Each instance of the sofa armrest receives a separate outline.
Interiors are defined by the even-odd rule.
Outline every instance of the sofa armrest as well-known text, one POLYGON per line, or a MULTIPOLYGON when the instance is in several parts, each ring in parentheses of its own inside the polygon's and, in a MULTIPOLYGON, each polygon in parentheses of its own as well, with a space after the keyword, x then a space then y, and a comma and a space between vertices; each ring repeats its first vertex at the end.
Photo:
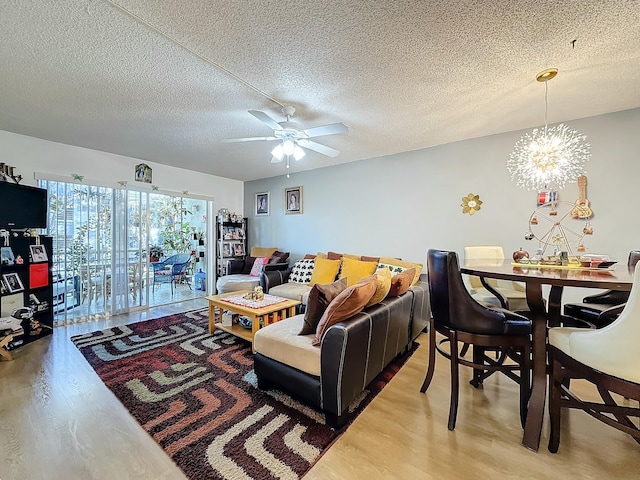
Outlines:
POLYGON ((331 326, 324 335, 321 346, 321 374, 322 410, 338 418, 338 425, 345 414, 349 405, 386 366, 398 355, 405 351, 408 343, 411 310, 413 299, 411 295, 404 294, 368 308, 345 321, 331 326))
POLYGON ((269 263, 264 265, 262 271, 271 271, 284 270, 288 269, 289 265, 289 261, 282 263, 269 263))
POLYGON ((287 282, 292 269, 288 268, 284 270, 271 270, 267 271, 263 270, 260 275, 260 285, 265 293, 268 293, 269 289, 278 285, 283 284, 287 282))
POLYGON ((245 261, 244 260, 236 259, 230 259, 227 263, 226 275, 237 274, 241 274, 244 268, 245 261))

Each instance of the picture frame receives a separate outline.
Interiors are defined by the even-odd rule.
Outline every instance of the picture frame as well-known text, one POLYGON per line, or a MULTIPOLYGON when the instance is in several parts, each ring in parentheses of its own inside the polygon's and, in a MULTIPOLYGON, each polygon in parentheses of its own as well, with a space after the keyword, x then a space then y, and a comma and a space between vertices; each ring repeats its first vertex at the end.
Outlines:
POLYGON ((141 163, 135 166, 135 181, 147 183, 152 183, 152 170, 150 166, 145 163, 141 163))
POLYGON ((303 186, 294 186, 296 187, 285 188, 285 214, 303 214, 303 186))
POLYGON ((270 192, 260 192, 255 194, 255 216, 268 216, 270 212, 270 192))
POLYGON ((8 290, 6 285, 4 281, 0 277, 0 295, 4 295, 8 294, 8 290))
POLYGON ((9 293, 14 293, 19 292, 24 290, 24 287, 18 273, 13 272, 11 273, 3 274, 3 278, 9 293))
POLYGON ((223 246, 223 257, 228 257, 232 256, 230 244, 226 243, 224 243, 223 246))
POLYGON ((235 256, 243 256, 245 255, 245 251, 244 246, 242 243, 238 243, 234 245, 234 252, 233 252, 235 256))
POLYGON ((15 263, 15 258, 14 254, 12 250, 9 246, 3 246, 5 247, 1 247, 1 264, 6 266, 9 265, 14 265, 15 263))
POLYGON ((48 256, 44 245, 41 244, 37 245, 29 245, 30 250, 31 260, 32 263, 39 263, 48 261, 48 256))

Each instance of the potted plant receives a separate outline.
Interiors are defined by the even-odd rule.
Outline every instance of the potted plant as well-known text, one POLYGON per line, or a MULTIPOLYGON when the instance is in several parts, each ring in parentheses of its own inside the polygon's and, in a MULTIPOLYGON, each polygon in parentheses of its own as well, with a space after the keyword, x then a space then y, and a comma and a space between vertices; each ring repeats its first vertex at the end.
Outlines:
POLYGON ((164 251, 160 245, 151 245, 149 249, 149 258, 150 262, 157 262, 164 255, 164 251))

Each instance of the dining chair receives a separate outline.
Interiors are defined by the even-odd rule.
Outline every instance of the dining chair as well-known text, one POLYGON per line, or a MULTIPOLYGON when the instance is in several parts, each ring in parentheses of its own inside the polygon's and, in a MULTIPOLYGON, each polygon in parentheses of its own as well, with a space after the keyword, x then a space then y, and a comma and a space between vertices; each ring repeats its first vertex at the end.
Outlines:
MULTIPOLYGON (((520 283, 506 280, 488 279, 484 279, 474 276, 469 276, 468 279, 470 287, 470 292, 475 299, 481 303, 498 306, 514 311, 527 311, 529 308, 526 299, 525 287, 520 283)), ((502 246, 466 246, 464 249, 466 260, 493 260, 502 262, 505 258, 502 246)))
POLYGON ((630 400, 640 401, 640 349, 637 342, 640 337, 640 263, 635 266, 633 285, 625 306, 618 318, 611 324, 600 329, 554 328, 549 329, 550 399, 549 403, 550 427, 549 451, 556 453, 560 444, 561 416, 562 408, 572 408, 582 410, 598 420, 630 435, 640 444, 640 428, 630 418, 640 418, 640 408, 631 405, 630 400), (594 385, 602 398, 602 402, 581 399, 570 387, 570 380, 575 378, 583 379, 594 385), (624 400, 616 401, 611 393, 619 394, 624 400))
POLYGON ((454 430, 456 422, 459 393, 459 382, 458 365, 474 368, 473 377, 470 383, 477 388, 483 384, 484 380, 497 371, 501 372, 520 385, 520 412, 521 422, 524 427, 531 388, 531 321, 523 316, 502 308, 480 304, 470 294, 464 284, 459 268, 458 257, 455 252, 430 249, 427 257, 428 279, 432 316, 429 332, 429 363, 421 391, 426 392, 432 380, 435 368, 435 351, 450 360, 451 390, 448 429, 454 430), (467 360, 458 352, 458 341, 473 346, 472 360, 467 360), (499 354, 497 359, 489 357, 485 352, 495 352, 499 354), (436 331, 445 337, 436 341, 436 331), (448 352, 444 347, 445 342, 449 344, 448 352), (508 363, 504 363, 507 358, 512 360, 508 363))
MULTIPOLYGON (((575 318, 589 324, 596 328, 601 328, 606 326, 613 322, 621 313, 629 296, 629 291, 613 290, 607 290, 598 294, 586 296, 581 303, 567 303, 564 307, 564 315, 567 317, 575 318)), ((627 266, 633 269, 640 260, 640 251, 634 250, 629 253, 627 266)))

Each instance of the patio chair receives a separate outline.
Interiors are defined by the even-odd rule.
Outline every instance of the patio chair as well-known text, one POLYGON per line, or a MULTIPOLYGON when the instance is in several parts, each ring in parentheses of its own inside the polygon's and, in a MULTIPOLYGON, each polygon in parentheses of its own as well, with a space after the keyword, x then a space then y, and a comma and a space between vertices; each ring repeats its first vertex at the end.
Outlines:
MULTIPOLYGON (((181 281, 187 273, 189 265, 190 255, 189 253, 182 253, 180 254, 175 254, 160 262, 153 262, 151 263, 153 270, 153 288, 154 292, 156 283, 169 283, 171 286, 171 292, 173 296, 174 285, 179 281, 181 281)), ((191 284, 186 282, 190 289, 191 289, 191 284)))

